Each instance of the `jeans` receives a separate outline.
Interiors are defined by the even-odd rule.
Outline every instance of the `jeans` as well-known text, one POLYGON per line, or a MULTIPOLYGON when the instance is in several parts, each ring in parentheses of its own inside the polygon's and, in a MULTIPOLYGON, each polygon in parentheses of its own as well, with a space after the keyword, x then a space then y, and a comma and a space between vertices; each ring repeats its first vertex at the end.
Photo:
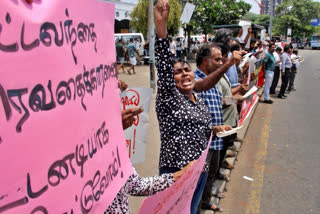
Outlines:
MULTIPOLYGON (((207 175, 207 172, 202 172, 200 175, 199 179, 196 186, 191 203, 190 212, 192 214, 196 214, 200 203, 203 191, 205 187, 207 175)), ((159 170, 159 175, 161 175, 167 173, 173 173, 178 171, 182 169, 180 169, 175 167, 161 167, 159 170)))
POLYGON ((206 205, 210 204, 211 198, 212 188, 215 181, 217 177, 219 166, 220 155, 220 151, 218 150, 209 149, 208 155, 207 157, 207 161, 209 164, 209 169, 206 183, 205 188, 203 193, 202 198, 201 204, 205 206, 206 205))
POLYGON ((182 50, 176 50, 177 59, 181 59, 182 50))
POLYGON ((273 80, 274 72, 270 70, 265 70, 265 76, 264 91, 264 99, 266 100, 270 100, 269 94, 271 85, 273 80))
POLYGON ((284 76, 283 74, 281 78, 282 78, 282 79, 281 90, 280 88, 279 96, 283 96, 285 93, 285 91, 288 85, 289 76, 290 74, 291 68, 285 68, 284 76))
POLYGON ((280 75, 280 67, 278 66, 275 67, 274 76, 270 90, 271 95, 272 94, 275 94, 276 90, 275 90, 278 84, 279 79, 280 75))
POLYGON ((193 195, 193 197, 191 203, 191 207, 190 214, 196 214, 198 210, 201 199, 205 186, 206 186, 207 172, 202 172, 200 175, 195 191, 193 195))

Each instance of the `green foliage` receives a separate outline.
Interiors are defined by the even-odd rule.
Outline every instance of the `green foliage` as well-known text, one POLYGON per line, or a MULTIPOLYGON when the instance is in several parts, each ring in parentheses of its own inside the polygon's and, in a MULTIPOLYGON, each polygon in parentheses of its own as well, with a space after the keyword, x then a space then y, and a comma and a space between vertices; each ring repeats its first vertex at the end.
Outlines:
POLYGON ((274 18, 273 29, 273 35, 286 35, 287 31, 287 28, 292 28, 292 37, 298 37, 302 38, 304 35, 304 33, 307 38, 320 29, 310 25, 310 20, 313 18, 318 18, 319 14, 320 7, 320 3, 310 0, 284 0, 276 9, 276 17, 274 18))
POLYGON ((138 4, 137 5, 134 9, 130 15, 131 19, 130 24, 132 28, 136 31, 141 33, 146 37, 148 29, 148 0, 139 0, 138 4))
POLYGON ((178 0, 169 0, 170 8, 170 13, 168 19, 168 24, 167 22, 168 28, 168 32, 173 35, 177 34, 179 30, 179 28, 181 24, 180 19, 182 12, 182 7, 178 0))
MULTIPOLYGON (((148 31, 148 0, 139 0, 138 4, 137 5, 134 9, 130 16, 131 16, 131 19, 130 24, 133 29, 138 32, 143 33, 146 38, 148 31)), ((168 20, 168 29, 169 33, 174 34, 178 33, 179 28, 181 23, 180 22, 180 17, 182 12, 182 8, 178 0, 169 0, 170 8, 170 12, 168 20)))
POLYGON ((242 15, 242 20, 245 20, 254 22, 259 16, 260 15, 251 12, 247 12, 243 17, 242 15))
POLYGON ((258 24, 266 27, 269 26, 270 20, 270 16, 268 15, 259 15, 255 21, 253 22, 256 24, 258 24))
POLYGON ((195 4, 196 6, 195 10, 190 23, 189 24, 192 30, 197 33, 201 33, 205 34, 213 32, 212 25, 234 24, 245 15, 250 9, 251 5, 246 3, 242 0, 238 1, 230 0, 190 0, 188 1, 184 0, 180 0, 180 4, 184 5, 184 3, 189 2, 195 4))

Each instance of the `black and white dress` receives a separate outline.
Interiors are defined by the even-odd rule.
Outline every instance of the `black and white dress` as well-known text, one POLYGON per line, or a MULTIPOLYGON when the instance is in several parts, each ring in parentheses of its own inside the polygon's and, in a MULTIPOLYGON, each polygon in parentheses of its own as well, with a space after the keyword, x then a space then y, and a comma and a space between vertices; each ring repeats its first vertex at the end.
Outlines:
POLYGON ((194 94, 197 103, 193 103, 189 98, 179 91, 174 82, 173 60, 171 56, 168 39, 157 39, 155 48, 157 60, 156 64, 158 75, 157 90, 156 105, 156 109, 160 130, 161 144, 159 168, 166 167, 173 167, 182 169, 185 166, 191 161, 199 158, 207 146, 211 131, 211 116, 208 110, 200 96, 195 93, 194 94))
POLYGON ((110 206, 108 208, 105 213, 108 214, 126 214, 130 213, 129 204, 129 199, 128 195, 137 196, 149 196, 164 190, 169 187, 174 183, 174 179, 172 173, 164 174, 160 176, 148 177, 140 177, 134 168, 134 173, 130 176, 124 186, 120 190, 110 206))

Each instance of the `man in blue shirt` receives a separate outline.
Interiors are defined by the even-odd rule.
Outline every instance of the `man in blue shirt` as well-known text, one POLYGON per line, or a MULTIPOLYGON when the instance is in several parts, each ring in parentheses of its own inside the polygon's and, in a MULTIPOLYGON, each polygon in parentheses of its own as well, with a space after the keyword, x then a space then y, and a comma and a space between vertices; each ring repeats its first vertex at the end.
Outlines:
POLYGON ((263 69, 265 77, 264 90, 264 103, 272 104, 274 102, 270 99, 269 94, 271 85, 273 80, 275 67, 275 63, 276 61, 274 57, 273 53, 275 49, 275 45, 271 43, 269 45, 269 49, 265 56, 263 60, 263 69))
MULTIPOLYGON (((221 51, 219 47, 215 45, 203 45, 200 50, 197 56, 197 68, 195 72, 194 71, 196 81, 195 85, 194 90, 198 92, 203 99, 205 103, 208 108, 212 118, 212 126, 215 127, 223 125, 222 100, 222 96, 217 87, 216 84, 228 69, 233 65, 240 61, 242 57, 241 56, 243 52, 239 51, 235 51, 230 59, 227 63, 222 66, 222 56, 221 51)), ((213 184, 216 178, 219 167, 220 152, 223 148, 223 139, 216 137, 211 143, 207 158, 207 162, 209 163, 209 169, 208 176, 204 192, 202 198, 201 208, 212 210, 221 211, 223 210, 211 202, 211 195, 213 184)))

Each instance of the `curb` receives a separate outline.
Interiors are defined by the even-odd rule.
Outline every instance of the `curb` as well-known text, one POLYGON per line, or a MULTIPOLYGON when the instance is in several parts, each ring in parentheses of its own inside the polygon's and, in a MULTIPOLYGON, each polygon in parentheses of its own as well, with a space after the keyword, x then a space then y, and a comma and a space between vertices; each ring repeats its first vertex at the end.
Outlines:
MULTIPOLYGON (((237 156, 240 151, 240 150, 242 143, 237 141, 235 141, 234 144, 236 148, 237 151, 237 155, 234 157, 230 157, 223 159, 226 161, 231 165, 234 166, 237 159, 237 156)), ((256 109, 259 104, 259 101, 257 104, 252 111, 252 113, 248 122, 243 128, 243 132, 241 138, 243 140, 249 127, 251 122, 251 120, 254 115, 256 109)), ((214 188, 215 186, 221 192, 225 192, 226 188, 227 182, 223 180, 216 180, 214 184, 214 188)), ((220 168, 220 173, 228 176, 229 178, 232 170, 224 168, 220 168)), ((207 210, 201 209, 201 210, 200 214, 212 214, 219 213, 221 212, 216 212, 211 210, 207 210)), ((213 202, 218 205, 219 205, 221 199, 213 197, 211 198, 211 202, 213 202)), ((263 94, 263 87, 258 89, 257 94, 259 96, 259 100, 260 100, 260 98, 263 94)), ((227 150, 230 151, 230 149, 227 150)))

